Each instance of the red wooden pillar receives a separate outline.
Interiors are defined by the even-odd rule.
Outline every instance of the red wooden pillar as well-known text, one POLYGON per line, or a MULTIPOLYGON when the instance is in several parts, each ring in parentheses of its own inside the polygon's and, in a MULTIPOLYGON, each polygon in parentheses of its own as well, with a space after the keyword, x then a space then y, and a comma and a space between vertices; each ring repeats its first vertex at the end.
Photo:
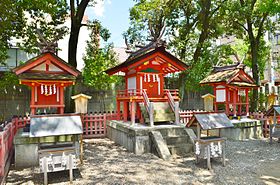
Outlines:
POLYGON ((120 120, 121 115, 119 114, 121 114, 120 111, 120 101, 117 100, 117 120, 120 120))
POLYGON ((60 92, 59 93, 59 103, 60 107, 57 109, 59 109, 58 112, 59 114, 63 114, 64 112, 64 87, 63 86, 59 88, 60 92))
MULTIPOLYGON (((241 105, 242 102, 241 97, 242 96, 238 95, 238 104, 239 102, 238 107, 238 114, 241 115, 242 103, 241 105)), ((237 92, 237 94, 238 94, 238 93, 237 92)))
POLYGON ((214 97, 215 95, 214 100, 214 109, 216 113, 218 110, 216 99, 217 99, 216 96, 216 87, 215 85, 213 90, 214 92, 214 97))
POLYGON ((246 115, 249 116, 249 100, 248 91, 250 90, 246 89, 245 89, 246 103, 246 115))
POLYGON ((35 105, 35 88, 33 85, 31 88, 31 100, 30 104, 31 110, 31 115, 35 115, 36 111, 36 108, 34 107, 35 105))
POLYGON ((123 115, 124 121, 127 121, 128 119, 128 102, 124 101, 123 104, 123 115))
POLYGON ((226 87, 225 92, 226 99, 225 100, 225 110, 227 115, 229 115, 229 89, 230 88, 226 87))
POLYGON ((236 107, 237 97, 237 93, 235 92, 237 92, 234 88, 233 93, 233 113, 235 117, 236 115, 236 107))

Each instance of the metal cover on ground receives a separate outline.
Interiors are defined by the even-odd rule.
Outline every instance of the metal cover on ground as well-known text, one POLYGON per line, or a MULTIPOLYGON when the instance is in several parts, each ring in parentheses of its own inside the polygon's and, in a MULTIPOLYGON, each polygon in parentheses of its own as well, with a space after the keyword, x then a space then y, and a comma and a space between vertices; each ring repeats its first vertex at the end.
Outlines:
POLYGON ((31 117, 30 122, 30 131, 29 136, 32 137, 40 137, 49 136, 64 135, 81 134, 83 133, 81 117, 78 115, 46 115, 42 116, 35 116, 31 117))
POLYGON ((214 129, 223 128, 234 127, 234 126, 229 119, 225 113, 195 113, 194 116, 187 125, 190 126, 194 123, 197 121, 203 130, 214 129))

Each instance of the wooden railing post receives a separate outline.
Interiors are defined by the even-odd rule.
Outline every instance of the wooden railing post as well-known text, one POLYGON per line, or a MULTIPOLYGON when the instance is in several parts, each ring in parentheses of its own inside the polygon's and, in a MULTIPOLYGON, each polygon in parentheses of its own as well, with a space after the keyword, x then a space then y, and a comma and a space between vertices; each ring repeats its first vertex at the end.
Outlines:
POLYGON ((107 122, 106 118, 106 114, 104 114, 103 117, 104 121, 103 122, 104 126, 103 124, 104 134, 105 137, 106 135, 107 130, 106 127, 107 122))
POLYGON ((135 101, 133 100, 129 103, 131 103, 131 126, 134 126, 135 122, 135 101))
POLYGON ((175 102, 175 107, 174 111, 175 115, 175 124, 179 124, 180 120, 179 111, 179 102, 175 102))
POLYGON ((150 126, 153 127, 154 125, 154 115, 153 117, 154 109, 153 102, 150 102, 149 109, 149 114, 150 122, 150 126))

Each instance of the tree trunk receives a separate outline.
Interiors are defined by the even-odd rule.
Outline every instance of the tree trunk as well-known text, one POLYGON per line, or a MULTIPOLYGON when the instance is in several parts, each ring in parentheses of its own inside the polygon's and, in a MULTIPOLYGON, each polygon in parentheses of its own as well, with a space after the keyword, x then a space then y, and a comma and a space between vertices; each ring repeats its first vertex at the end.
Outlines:
MULTIPOLYGON (((77 3, 77 7, 75 7, 74 2, 74 0, 70 0, 71 20, 71 30, 69 39, 68 54, 68 63, 74 67, 75 69, 77 66, 77 57, 76 59, 77 53, 77 48, 79 35, 80 29, 82 25, 82 22, 85 10, 89 2, 89 0, 76 1, 77 3)), ((68 112, 73 112, 74 110, 74 103, 71 99, 71 95, 73 95, 74 91, 74 87, 68 87, 70 88, 66 88, 65 99, 65 106, 66 104, 65 111, 68 112)))
POLYGON ((202 51, 203 45, 208 36, 208 32, 210 23, 210 16, 211 0, 204 0, 202 5, 202 10, 200 14, 202 17, 200 21, 201 21, 202 27, 201 34, 200 34, 197 46, 193 56, 193 60, 195 64, 198 61, 202 51))
MULTIPOLYGON (((258 62, 258 45, 256 43, 252 42, 251 43, 251 48, 252 64, 252 70, 253 78, 258 86, 259 85, 260 85, 259 69, 258 62)), ((258 89, 254 89, 253 92, 253 100, 251 106, 252 111, 257 111, 258 105, 258 89)))
POLYGON ((68 56, 68 60, 69 64, 76 68, 77 66, 77 58, 76 60, 77 52, 77 48, 78 40, 80 29, 79 23, 77 26, 77 21, 73 20, 71 22, 71 30, 69 39, 68 56))

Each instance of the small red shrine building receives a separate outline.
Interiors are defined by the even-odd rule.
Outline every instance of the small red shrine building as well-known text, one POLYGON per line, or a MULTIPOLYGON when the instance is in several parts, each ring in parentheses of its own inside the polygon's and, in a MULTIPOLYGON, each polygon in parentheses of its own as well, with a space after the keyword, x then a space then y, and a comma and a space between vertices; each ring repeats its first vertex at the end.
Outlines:
POLYGON ((215 96, 214 101, 214 107, 215 111, 218 111, 218 105, 224 105, 225 111, 227 115, 232 115, 234 116, 241 115, 243 110, 245 111, 247 116, 249 115, 249 97, 248 92, 254 88, 258 88, 251 76, 247 74, 244 70, 245 65, 237 63, 238 64, 220 67, 215 67, 211 74, 204 79, 199 83, 202 85, 208 85, 213 86, 214 96, 215 96), (245 110, 243 109, 245 105, 245 110))
POLYGON ((121 102, 123 109, 123 117, 124 121, 127 121, 130 113, 131 122, 134 123, 135 117, 141 120, 142 114, 139 104, 143 102, 149 115, 151 126, 153 123, 153 102, 169 102, 170 106, 176 115, 179 108, 177 104, 179 100, 178 90, 172 90, 164 89, 164 76, 170 73, 174 73, 186 70, 188 66, 177 58, 165 50, 165 42, 161 41, 150 43, 150 44, 130 54, 129 58, 124 62, 106 71, 107 74, 112 75, 122 71, 125 75, 125 90, 118 91, 116 99, 117 101, 117 105, 118 119, 120 119, 120 114, 121 102))
POLYGON ((74 85, 76 77, 81 73, 63 60, 51 52, 45 52, 38 56, 13 69, 13 71, 19 78, 20 84, 28 85, 31 89, 31 96, 30 107, 32 115, 36 114, 36 109, 41 108, 57 108, 57 113, 63 114, 65 105, 64 102, 64 88, 68 86, 74 85))

